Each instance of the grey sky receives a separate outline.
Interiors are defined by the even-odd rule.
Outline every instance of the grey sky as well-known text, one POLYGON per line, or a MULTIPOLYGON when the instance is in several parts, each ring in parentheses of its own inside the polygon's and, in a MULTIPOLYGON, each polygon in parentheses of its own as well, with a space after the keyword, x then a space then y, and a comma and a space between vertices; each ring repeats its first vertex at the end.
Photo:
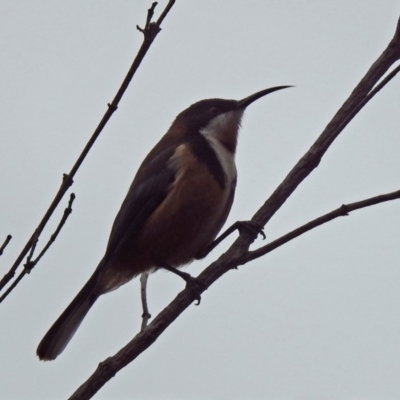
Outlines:
MULTIPOLYGON (((2 399, 67 399, 100 362, 123 346, 140 328, 138 279, 99 300, 64 353, 55 362, 41 363, 34 354, 40 339, 92 273, 104 251, 111 224, 140 162, 180 111, 199 99, 214 97, 239 99, 266 87, 289 84, 296 88, 275 93, 249 107, 244 116, 237 155, 239 178, 236 200, 227 224, 249 218, 305 152, 391 38, 400 12, 398 0, 320 1, 244 1, 178 0, 118 109, 76 177, 73 189, 77 196, 73 212, 61 235, 37 268, 0 307, 0 375, 2 399)), ((96 399, 203 399, 352 400, 400 398, 400 248, 399 244, 400 202, 392 202, 359 211, 318 228, 260 260, 227 274, 204 294, 201 307, 191 306, 153 346, 97 393, 96 399)), ((0 241, 10 232, 14 238, 0 261, 2 275, 29 237, 58 188, 63 172, 68 172, 115 93, 143 38, 134 26, 144 24, 149 1, 26 1, 0 2, 0 64, 1 144, 0 241)), ((398 76, 364 109, 336 141, 318 166, 267 225, 268 241, 340 205, 399 189, 400 151, 399 124, 400 85, 398 76)), ((150 308, 154 316, 184 287, 182 281, 162 271, 150 278, 150 308)), ((192 264, 187 270, 195 276, 231 243, 231 238, 204 261, 192 264)), ((44 237, 51 233, 66 203, 66 198, 44 237)), ((167 3, 160 0, 158 11, 167 3)))

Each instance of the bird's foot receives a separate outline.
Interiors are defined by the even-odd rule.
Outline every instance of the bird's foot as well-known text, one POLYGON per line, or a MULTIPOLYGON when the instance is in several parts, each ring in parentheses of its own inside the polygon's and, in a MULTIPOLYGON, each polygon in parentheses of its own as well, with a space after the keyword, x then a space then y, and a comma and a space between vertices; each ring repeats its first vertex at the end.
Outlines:
POLYGON ((186 288, 190 290, 194 293, 196 302, 195 305, 199 305, 201 301, 201 293, 207 289, 206 285, 200 279, 193 277, 188 273, 181 271, 176 268, 166 265, 162 267, 167 270, 174 273, 182 278, 186 283, 186 288))
POLYGON ((186 280, 186 288, 190 290, 194 293, 196 302, 195 305, 199 305, 201 301, 201 293, 207 289, 206 284, 205 286, 204 282, 197 278, 192 277, 189 273, 188 276, 186 280))
POLYGON ((262 225, 252 221, 237 221, 234 225, 237 230, 241 233, 244 231, 246 231, 252 235, 252 240, 254 240, 260 235, 262 236, 263 240, 267 238, 264 232, 264 228, 262 225))

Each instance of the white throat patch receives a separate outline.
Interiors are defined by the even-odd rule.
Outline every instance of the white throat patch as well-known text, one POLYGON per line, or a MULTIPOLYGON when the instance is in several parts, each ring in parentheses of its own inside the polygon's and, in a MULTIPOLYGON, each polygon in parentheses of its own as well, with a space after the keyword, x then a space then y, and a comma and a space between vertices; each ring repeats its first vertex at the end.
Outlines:
POLYGON ((201 129, 200 132, 207 140, 216 154, 220 162, 227 177, 229 185, 236 179, 237 174, 234 156, 221 142, 219 139, 223 137, 226 132, 237 135, 240 125, 240 123, 244 110, 237 110, 224 113, 217 116, 210 121, 208 125, 201 129))
POLYGON ((237 173, 234 156, 231 152, 227 150, 225 146, 221 144, 219 140, 211 136, 207 137, 206 138, 215 152, 220 163, 226 175, 228 183, 229 188, 231 184, 235 179, 236 181, 237 173))
POLYGON ((244 110, 234 110, 219 115, 212 119, 205 127, 200 130, 200 133, 206 137, 210 137, 210 136, 218 138, 219 136, 223 136, 225 132, 231 132, 237 134, 239 129, 244 110))

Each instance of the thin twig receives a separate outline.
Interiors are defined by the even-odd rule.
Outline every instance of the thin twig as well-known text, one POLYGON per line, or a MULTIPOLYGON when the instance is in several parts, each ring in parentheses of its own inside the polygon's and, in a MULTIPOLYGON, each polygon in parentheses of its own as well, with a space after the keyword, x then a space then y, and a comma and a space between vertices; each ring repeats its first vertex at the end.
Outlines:
POLYGON ((151 317, 151 315, 149 312, 147 301, 147 285, 149 274, 148 272, 144 272, 143 274, 142 272, 140 279, 141 289, 141 293, 142 311, 143 309, 142 318, 141 331, 143 331, 147 326, 148 322, 151 317))
POLYGON ((367 97, 368 101, 376 94, 388 83, 396 76, 399 71, 400 73, 400 65, 399 65, 393 69, 386 77, 382 79, 382 81, 377 84, 371 91, 368 95, 367 97))
POLYGON ((392 71, 367 94, 355 107, 351 110, 347 116, 343 121, 338 128, 339 131, 343 130, 344 128, 372 98, 392 80, 397 74, 400 70, 400 64, 392 71))
POLYGON ((25 275, 26 275, 27 271, 26 269, 23 269, 17 277, 12 283, 4 292, 1 296, 0 299, 0 303, 7 297, 18 284, 25 275))
POLYGON ((154 14, 154 11, 158 3, 156 2, 154 2, 150 8, 149 8, 147 17, 146 21, 145 30, 148 29, 154 14))
POLYGON ((286 243, 313 229, 334 219, 343 216, 347 216, 350 212, 391 200, 400 199, 400 190, 393 192, 352 203, 346 205, 344 204, 338 208, 311 221, 297 228, 275 240, 253 251, 249 251, 243 256, 239 265, 244 264, 265 255, 286 243))
POLYGON ((160 18, 155 24, 149 23, 144 32, 144 40, 128 72, 112 102, 108 104, 108 107, 103 117, 80 155, 68 175, 64 174, 62 183, 58 191, 45 214, 34 232, 9 270, 0 281, 0 292, 15 275, 17 269, 31 248, 36 236, 39 237, 51 216, 70 186, 73 184, 73 179, 79 168, 108 121, 116 110, 122 97, 155 38, 159 32, 161 23, 174 3, 174 1, 170 0, 160 18))
POLYGON ((50 237, 47 243, 36 259, 32 260, 33 256, 37 243, 37 238, 34 238, 32 246, 23 269, 18 276, 7 289, 0 298, 0 303, 7 297, 18 284, 26 274, 29 274, 34 267, 46 252, 51 245, 56 239, 58 235, 72 211, 72 205, 75 198, 75 194, 71 193, 67 208, 64 211, 63 216, 58 225, 54 233, 50 237))
POLYGON ((145 33, 146 30, 148 30, 153 16, 154 15, 154 11, 158 3, 156 2, 154 2, 150 8, 148 10, 147 17, 144 29, 140 28, 138 24, 136 27, 140 32, 145 33))
POLYGON ((2 255, 5 249, 9 243, 11 241, 12 237, 11 235, 7 235, 7 236, 3 244, 1 245, 0 250, 0 256, 2 255))
MULTIPOLYGON (((384 51, 373 64, 335 115, 311 147, 296 164, 282 182, 252 218, 252 221, 265 226, 268 222, 296 189, 299 184, 318 166, 322 158, 330 146, 347 125, 367 102, 383 87, 394 77, 396 71, 392 71, 382 82, 378 84, 379 81, 393 64, 400 59, 400 18, 396 27, 395 34, 384 51)), ((232 248, 232 252, 246 252, 252 242, 250 235, 242 234, 235 242, 232 248)))
POLYGON ((159 27, 160 26, 167 15, 169 13, 175 2, 175 0, 169 0, 169 1, 156 23, 159 27))
POLYGON ((74 193, 71 193, 67 208, 65 208, 62 219, 60 221, 55 231, 50 237, 47 243, 38 256, 34 261, 31 261, 30 269, 32 269, 40 260, 52 244, 56 239, 62 228, 66 222, 69 216, 72 212, 72 205, 76 197, 74 193))
POLYGON ((31 248, 27 257, 27 260, 25 264, 24 265, 24 272, 30 273, 28 272, 30 272, 32 268, 30 266, 32 262, 32 258, 36 249, 37 244, 39 239, 39 235, 38 232, 35 232, 34 237, 31 248))

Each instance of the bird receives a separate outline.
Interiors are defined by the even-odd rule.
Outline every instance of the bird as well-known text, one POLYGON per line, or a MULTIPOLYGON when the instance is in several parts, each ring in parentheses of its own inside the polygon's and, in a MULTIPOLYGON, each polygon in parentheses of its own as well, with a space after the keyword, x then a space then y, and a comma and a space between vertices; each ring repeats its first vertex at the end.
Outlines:
MULTIPOLYGON (((215 98, 198 101, 180 113, 165 134, 143 160, 136 174, 112 226, 105 253, 91 277, 45 335, 37 348, 37 355, 42 360, 53 360, 62 353, 89 311, 99 297, 118 288, 143 272, 152 272, 162 268, 177 273, 189 283, 194 281, 190 275, 176 269, 205 256, 219 241, 215 239, 226 221, 234 199, 237 177, 235 158, 239 130, 245 109, 255 101, 266 95, 291 86, 277 86, 259 91, 241 100, 231 100, 215 98)), ((228 233, 240 226, 236 225, 228 233)))

